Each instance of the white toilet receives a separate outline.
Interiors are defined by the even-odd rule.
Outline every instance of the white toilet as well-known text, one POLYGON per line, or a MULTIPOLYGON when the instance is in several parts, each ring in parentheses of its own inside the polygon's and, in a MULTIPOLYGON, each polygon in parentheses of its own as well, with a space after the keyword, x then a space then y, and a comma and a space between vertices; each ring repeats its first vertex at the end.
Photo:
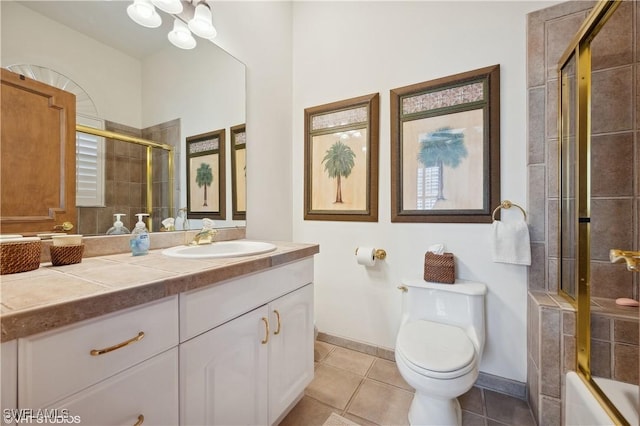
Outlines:
POLYGON ((395 355, 398 368, 403 378, 416 390, 409 412, 409 421, 412 426, 423 425, 461 425, 461 410, 457 397, 468 391, 476 381, 485 341, 485 302, 486 286, 482 283, 459 280, 454 284, 444 284, 432 283, 420 280, 402 282, 407 291, 403 293, 402 319, 396 342, 395 355))

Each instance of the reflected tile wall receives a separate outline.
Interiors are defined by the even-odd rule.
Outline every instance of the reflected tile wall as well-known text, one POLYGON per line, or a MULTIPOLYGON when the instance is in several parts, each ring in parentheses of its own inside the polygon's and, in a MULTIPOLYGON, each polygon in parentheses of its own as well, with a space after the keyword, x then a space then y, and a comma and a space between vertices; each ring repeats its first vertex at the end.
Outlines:
POLYGON ((168 217, 176 217, 177 209, 181 207, 176 204, 180 199, 178 185, 175 185, 175 179, 180 175, 181 165, 179 160, 180 156, 180 119, 175 119, 170 121, 146 128, 142 130, 143 138, 170 145, 174 147, 174 182, 169 182, 168 165, 168 151, 157 149, 153 149, 153 165, 152 170, 153 192, 152 209, 153 207, 153 225, 155 230, 159 230, 161 226, 161 221, 168 217), (174 211, 170 211, 169 206, 169 189, 174 187, 174 211))
MULTIPOLYGON (((132 230, 137 220, 134 214, 146 212, 146 150, 144 146, 111 139, 107 139, 105 145, 105 207, 78 207, 78 232, 85 235, 104 234, 114 224, 114 213, 124 213, 122 220, 125 226, 132 230)), ((167 193, 169 186, 167 167, 167 155, 154 149, 154 186, 154 208, 153 213, 154 219, 153 230, 159 230, 161 218, 170 216, 167 193)), ((139 137, 173 145, 179 147, 180 119, 168 122, 142 130, 117 123, 105 121, 105 129, 131 136, 139 137)), ((178 162, 176 161, 175 176, 179 176, 178 162)), ((178 196, 174 195, 174 200, 179 200, 178 196)))
MULTIPOLYGON (((105 207, 84 207, 78 208, 78 225, 79 233, 86 235, 104 234, 114 224, 114 213, 123 213, 127 216, 122 218, 123 223, 130 230, 135 223, 133 214, 142 212, 145 202, 141 176, 144 170, 145 164, 143 159, 144 147, 112 139, 105 139, 105 207)), ((113 122, 105 121, 105 130, 113 131, 135 137, 141 137, 140 130, 113 122)))

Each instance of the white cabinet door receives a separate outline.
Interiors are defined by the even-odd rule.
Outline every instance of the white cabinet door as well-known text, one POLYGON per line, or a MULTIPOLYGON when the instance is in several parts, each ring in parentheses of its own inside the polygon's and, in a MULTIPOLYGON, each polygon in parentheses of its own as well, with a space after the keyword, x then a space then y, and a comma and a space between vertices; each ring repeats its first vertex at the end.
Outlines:
POLYGON ((0 349, 0 377, 1 381, 0 396, 0 405, 3 424, 15 424, 12 414, 17 407, 17 371, 18 361, 17 340, 12 340, 1 344, 0 349))
POLYGON ((180 347, 180 401, 181 425, 265 425, 267 421, 267 412, 268 336, 268 310, 265 305, 179 345, 180 347))
POLYGON ((284 412, 301 394, 313 378, 314 373, 313 352, 314 320, 313 305, 313 283, 275 300, 269 304, 270 321, 272 333, 269 344, 269 424, 274 424, 284 412))
POLYGON ((141 421, 146 425, 169 425, 173 426, 178 424, 178 349, 174 348, 144 362, 50 406, 51 410, 64 409, 78 423, 85 425, 133 425, 141 421))

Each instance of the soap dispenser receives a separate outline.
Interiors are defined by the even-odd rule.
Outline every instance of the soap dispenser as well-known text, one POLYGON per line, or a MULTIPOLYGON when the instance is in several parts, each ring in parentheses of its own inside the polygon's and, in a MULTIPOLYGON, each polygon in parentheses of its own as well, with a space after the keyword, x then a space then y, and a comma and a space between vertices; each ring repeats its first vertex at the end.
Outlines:
POLYGON ((134 229, 131 234, 130 245, 131 250, 133 256, 145 255, 149 253, 148 252, 150 245, 149 234, 145 224, 143 221, 143 216, 149 216, 149 214, 139 213, 135 215, 138 217, 138 221, 136 224, 134 229))
POLYGON ((118 213, 114 214, 114 216, 116 219, 112 227, 107 230, 106 234, 109 235, 113 235, 130 234, 130 230, 124 226, 123 222, 121 220, 121 216, 126 216, 126 214, 118 213))

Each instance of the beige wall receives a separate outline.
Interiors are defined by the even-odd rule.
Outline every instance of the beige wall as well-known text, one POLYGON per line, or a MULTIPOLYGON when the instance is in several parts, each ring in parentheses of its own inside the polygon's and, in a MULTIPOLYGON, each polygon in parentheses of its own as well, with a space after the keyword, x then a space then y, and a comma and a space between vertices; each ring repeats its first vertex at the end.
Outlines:
MULTIPOLYGON (((321 250, 315 257, 315 316, 319 331, 380 347, 393 349, 401 315, 401 301, 397 286, 404 279, 419 277, 423 274, 424 253, 431 244, 442 243, 457 256, 457 277, 487 283, 487 340, 480 368, 481 372, 524 383, 526 379, 526 323, 527 267, 495 263, 491 260, 490 239, 491 224, 449 223, 391 223, 390 90, 500 63, 501 115, 501 196, 526 208, 526 81, 526 14, 550 4, 545 2, 507 1, 458 2, 452 1, 347 1, 343 2, 293 1, 293 90, 291 155, 292 223, 294 240, 320 243, 321 250), (372 93, 380 93, 379 196, 379 219, 375 223, 304 220, 304 109, 372 93), (384 248, 389 256, 373 269, 357 265, 353 253, 357 245, 384 248)), ((502 217, 521 218, 521 212, 510 209, 502 217)), ((254 228, 250 218, 247 226, 254 228)))

